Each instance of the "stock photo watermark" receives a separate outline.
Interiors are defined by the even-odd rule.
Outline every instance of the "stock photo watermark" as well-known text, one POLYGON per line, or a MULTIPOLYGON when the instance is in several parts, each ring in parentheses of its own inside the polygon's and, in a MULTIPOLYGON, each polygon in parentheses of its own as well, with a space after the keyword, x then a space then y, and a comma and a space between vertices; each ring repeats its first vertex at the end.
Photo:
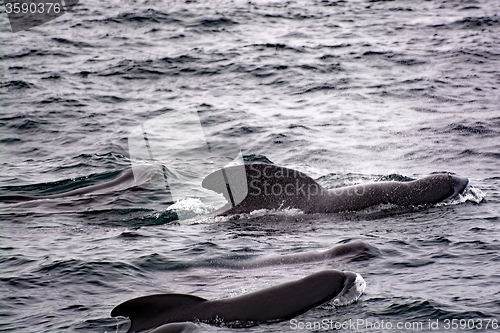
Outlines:
POLYGON ((298 330, 312 330, 319 331, 342 330, 350 331, 354 330, 359 331, 368 330, 391 331, 408 331, 431 330, 441 331, 444 330, 456 330, 491 329, 495 330, 499 329, 498 319, 461 319, 455 318, 453 319, 429 319, 426 321, 396 321, 372 319, 351 319, 343 321, 338 321, 330 319, 324 319, 320 321, 300 321, 296 319, 290 320, 290 329, 295 331, 298 330))
POLYGON ((30 28, 41 25, 57 18, 65 14, 78 4, 79 0, 4 0, 5 12, 6 10, 11 27, 13 33, 30 29, 30 28))
POLYGON ((230 142, 221 142, 207 141, 204 129, 198 112, 194 110, 171 111, 147 121, 133 129, 128 138, 129 152, 134 176, 137 186, 149 189, 160 189, 167 190, 170 194, 174 203, 169 209, 177 214, 178 219, 190 218, 192 215, 184 215, 183 206, 178 203, 191 198, 203 198, 216 209, 220 208, 226 203, 221 201, 219 194, 202 187, 202 183, 207 176, 211 175, 210 180, 229 201, 231 205, 228 209, 240 203, 246 197, 248 192, 246 172, 240 148, 230 142), (228 164, 233 167, 227 169, 228 164))
POLYGON ((366 190, 365 186, 361 185, 350 187, 346 187, 328 190, 320 186, 319 183, 307 181, 309 177, 303 173, 298 171, 282 167, 277 167, 273 165, 266 166, 261 169, 257 168, 250 164, 249 171, 247 175, 249 188, 249 195, 256 196, 271 196, 280 197, 284 196, 297 197, 297 196, 306 197, 308 201, 315 197, 324 195, 335 196, 361 196, 365 194, 366 190))

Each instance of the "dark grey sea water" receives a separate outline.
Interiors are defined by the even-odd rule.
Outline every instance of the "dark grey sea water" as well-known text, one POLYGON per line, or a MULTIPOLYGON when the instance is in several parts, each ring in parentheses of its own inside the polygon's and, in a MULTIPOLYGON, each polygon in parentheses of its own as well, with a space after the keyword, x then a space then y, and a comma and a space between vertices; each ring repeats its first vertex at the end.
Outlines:
MULTIPOLYGON (((240 147, 246 160, 267 161, 303 171, 328 188, 373 181, 417 178, 436 172, 450 172, 471 179, 466 195, 451 203, 401 212, 384 206, 358 213, 306 215, 295 211, 266 211, 226 218, 196 217, 208 208, 193 197, 180 203, 193 218, 175 221, 168 209, 172 198, 163 191, 127 187, 83 196, 0 205, 1 287, 0 332, 126 332, 129 320, 110 318, 110 309, 125 300, 142 295, 163 292, 188 293, 211 299, 228 297, 293 280, 322 269, 333 268, 358 272, 367 282, 366 292, 357 303, 344 307, 320 306, 296 318, 300 322, 365 320, 375 326, 357 326, 357 332, 388 332, 399 323, 423 323, 410 332, 433 331, 428 324, 437 322, 442 333, 455 318, 460 331, 499 330, 500 307, 500 3, 494 0, 448 1, 224 1, 108 1, 82 0, 72 11, 44 25, 13 34, 2 5, 1 22, 0 195, 34 195, 53 194, 114 179, 131 165, 127 136, 142 123, 171 112, 199 111, 208 137, 240 147), (342 260, 235 271, 231 266, 274 255, 321 250, 357 239, 374 247, 373 257, 354 261, 342 260)), ((288 321, 238 330, 242 332, 296 332, 288 321)), ((232 329, 200 325, 201 330, 228 332, 232 329)))

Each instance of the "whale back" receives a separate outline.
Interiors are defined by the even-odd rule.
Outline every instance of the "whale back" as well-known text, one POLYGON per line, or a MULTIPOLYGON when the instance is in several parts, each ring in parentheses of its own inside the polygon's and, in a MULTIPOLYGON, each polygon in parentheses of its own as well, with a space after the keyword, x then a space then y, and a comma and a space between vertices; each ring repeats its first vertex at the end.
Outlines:
POLYGON ((247 327, 267 322, 278 322, 291 319, 298 315, 302 314, 313 308, 333 299, 341 293, 346 285, 355 280, 357 274, 350 272, 343 272, 335 270, 324 270, 305 277, 299 280, 292 281, 250 293, 226 299, 218 300, 213 302, 213 306, 216 310, 218 317, 223 318, 224 324, 228 327, 247 327))
POLYGON ((196 318, 191 314, 196 310, 196 306, 208 301, 207 300, 196 296, 180 294, 156 294, 132 299, 120 304, 113 309, 111 313, 112 317, 120 316, 129 317, 131 321, 131 325, 127 333, 136 332, 160 326, 166 323, 188 321, 192 321, 196 318))
POLYGON ((171 323, 192 321, 237 328, 256 326, 261 323, 277 322, 290 319, 328 301, 333 300, 334 304, 347 304, 356 300, 364 290, 364 281, 361 276, 351 272, 343 272, 335 270, 324 270, 305 277, 299 280, 293 281, 234 297, 210 301, 195 296, 178 294, 160 294, 141 297, 124 302, 113 309, 111 313, 113 317, 119 316, 130 317, 131 325, 127 333, 137 332, 171 323))
POLYGON ((218 213, 221 215, 227 215, 241 213, 248 213, 260 209, 282 209, 289 208, 294 209, 299 209, 305 212, 310 212, 313 208, 315 200, 320 196, 324 195, 325 191, 314 179, 299 171, 269 164, 254 163, 245 165, 245 169, 246 183, 242 185, 241 181, 233 181, 236 177, 231 177, 232 174, 236 174, 236 170, 241 170, 241 166, 228 167, 214 172, 210 174, 203 180, 202 185, 205 188, 223 194, 228 202, 218 213), (231 196, 232 193, 244 193, 246 189, 246 195, 237 202, 231 196))

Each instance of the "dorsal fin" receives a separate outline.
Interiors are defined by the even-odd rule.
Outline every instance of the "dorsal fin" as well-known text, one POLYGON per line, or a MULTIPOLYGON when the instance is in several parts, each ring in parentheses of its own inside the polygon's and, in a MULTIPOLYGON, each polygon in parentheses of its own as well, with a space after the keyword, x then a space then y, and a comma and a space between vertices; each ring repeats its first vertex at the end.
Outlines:
POLYGON ((235 165, 237 166, 228 167, 220 169, 206 176, 202 182, 202 186, 205 188, 224 195, 229 204, 233 207, 243 201, 248 193, 247 176, 246 165, 235 165))
POLYGON ((121 316, 130 318, 131 322, 131 326, 126 333, 136 332, 155 327, 172 322, 189 321, 194 319, 190 310, 195 306, 208 300, 196 296, 180 294, 156 294, 137 298, 129 300, 115 307, 111 313, 111 317, 121 316))
POLYGON ((310 209, 315 197, 322 195, 325 190, 313 179, 301 172, 275 165, 255 163, 245 165, 245 172, 246 180, 230 176, 237 173, 235 168, 242 168, 242 166, 232 167, 228 167, 214 172, 208 175, 202 182, 203 187, 223 194, 228 201, 228 205, 223 213, 224 214, 247 213, 259 209, 299 208, 305 212, 310 209), (237 200, 231 200, 231 193, 236 193, 240 194, 237 200), (240 195, 245 194, 243 198, 240 195))

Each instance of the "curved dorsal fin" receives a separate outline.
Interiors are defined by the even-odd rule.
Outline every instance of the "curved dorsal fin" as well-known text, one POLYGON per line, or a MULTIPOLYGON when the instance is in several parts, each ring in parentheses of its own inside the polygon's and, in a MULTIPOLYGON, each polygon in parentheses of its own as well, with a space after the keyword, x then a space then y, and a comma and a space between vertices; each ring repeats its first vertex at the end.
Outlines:
POLYGON ((255 164, 245 164, 245 174, 246 178, 242 178, 241 173, 237 173, 236 170, 241 170, 243 166, 235 166, 222 169, 209 174, 202 182, 202 186, 207 189, 223 194, 228 201, 228 207, 225 207, 224 214, 245 213, 260 209, 297 208, 305 211, 309 208, 314 197, 322 195, 325 191, 315 180, 301 172, 295 170, 268 164, 255 164))
POLYGON ((130 318, 131 322, 131 326, 126 333, 136 332, 155 327, 171 322, 188 321, 195 319, 190 314, 193 307, 208 300, 193 295, 175 294, 157 294, 155 295, 145 296, 129 300, 115 307, 111 313, 111 317, 121 316, 130 318))

